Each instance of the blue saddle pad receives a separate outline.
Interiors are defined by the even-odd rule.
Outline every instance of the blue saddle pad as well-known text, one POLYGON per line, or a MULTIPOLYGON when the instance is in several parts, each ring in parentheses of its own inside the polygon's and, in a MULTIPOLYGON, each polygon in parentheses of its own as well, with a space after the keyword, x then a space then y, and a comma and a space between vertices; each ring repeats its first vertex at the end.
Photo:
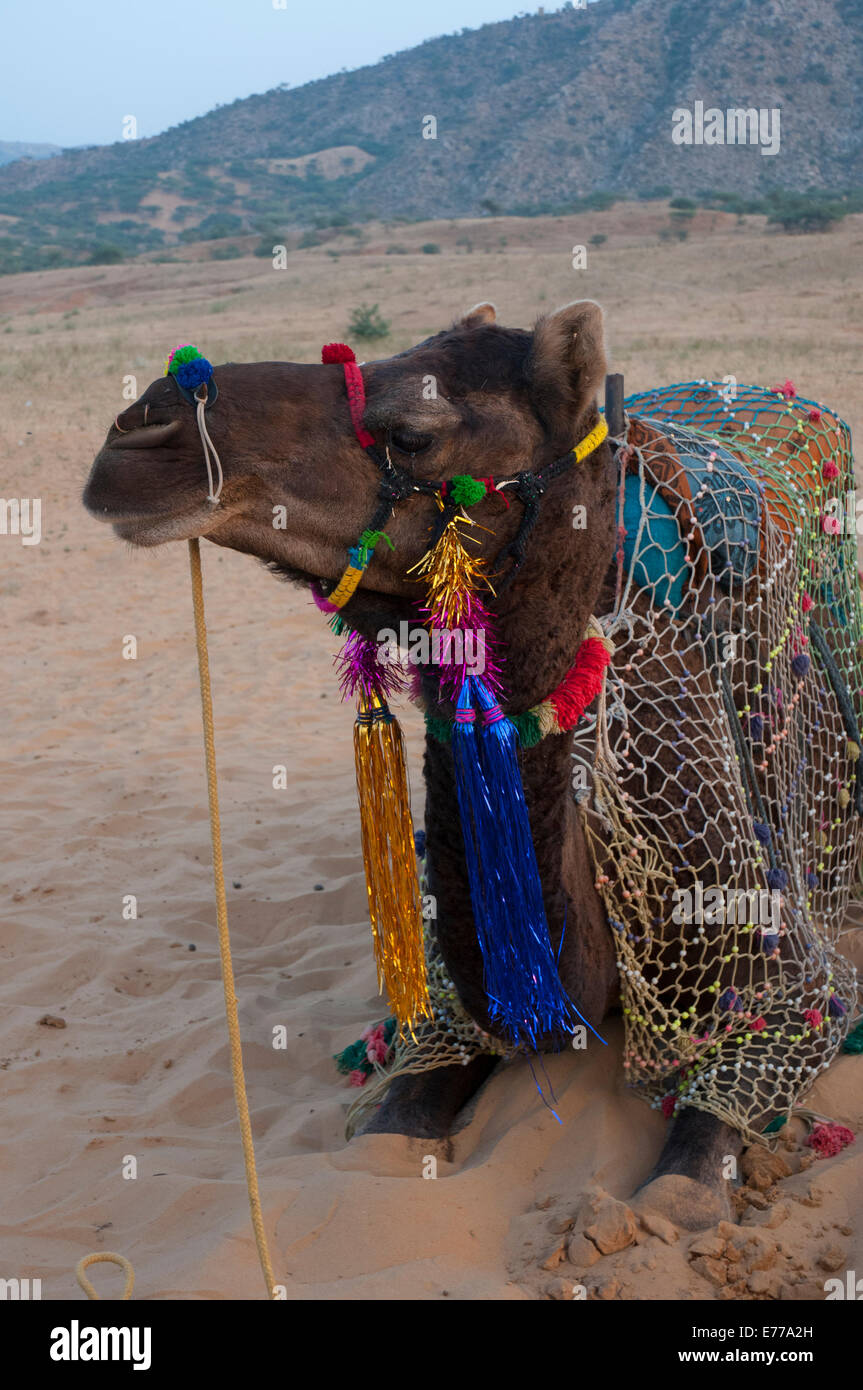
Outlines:
MULTIPOLYGON (((744 463, 723 446, 669 420, 653 419, 648 421, 671 442, 686 476, 691 495, 690 508, 700 530, 710 568, 726 588, 737 578, 745 580, 755 572, 759 558, 762 500, 760 488, 744 463)), ((628 474, 625 481, 624 514, 624 563, 628 572, 634 567, 634 582, 650 592, 652 605, 679 608, 690 572, 684 539, 665 489, 646 477, 644 484, 644 524, 638 536, 642 510, 640 478, 635 474, 628 474)))

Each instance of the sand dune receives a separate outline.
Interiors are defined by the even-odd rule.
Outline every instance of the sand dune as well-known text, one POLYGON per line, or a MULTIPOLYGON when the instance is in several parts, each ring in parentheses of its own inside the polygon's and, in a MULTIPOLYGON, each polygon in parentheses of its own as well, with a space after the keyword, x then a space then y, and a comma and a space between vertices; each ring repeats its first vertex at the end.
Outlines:
MULTIPOLYGON (((804 393, 832 401, 853 423, 863 404, 856 340, 859 294, 849 270, 862 229, 855 217, 830 237, 772 238, 755 229, 708 224, 684 246, 659 245, 651 227, 631 228, 618 209, 586 219, 484 222, 475 235, 491 238, 487 256, 457 252, 458 226, 436 226, 442 256, 342 256, 337 281, 323 252, 297 254, 283 281, 261 261, 63 271, 0 281, 3 489, 43 500, 42 544, 0 535, 3 654, 0 902, 0 1063, 4 1122, 0 1136, 0 1276, 41 1278, 45 1299, 80 1298, 73 1266, 89 1250, 118 1249, 135 1263, 139 1299, 255 1299, 263 1294, 249 1222, 230 1078, 215 929, 192 617, 185 546, 134 554, 82 513, 78 492, 131 372, 142 391, 172 344, 191 338, 216 358, 315 357, 318 343, 343 335, 350 306, 377 299, 396 327, 382 353, 403 347, 485 296, 497 300, 503 321, 529 323, 537 311, 582 294, 606 301, 612 345, 631 386, 725 372, 770 383, 791 375, 804 393), (590 275, 571 272, 567 252, 601 226, 610 236, 590 275), (125 635, 137 637, 137 660, 122 659, 125 635), (137 896, 138 918, 124 921, 123 898, 137 896), (137 1178, 122 1176, 128 1155, 137 1159, 137 1178)), ((547 1110, 523 1061, 495 1074, 451 1148, 375 1135, 344 1144, 344 1114, 352 1095, 330 1058, 385 1012, 376 994, 356 817, 349 711, 340 704, 330 664, 337 643, 304 595, 277 583, 252 560, 204 546, 229 905, 251 1109, 273 1262, 290 1299, 503 1299, 566 1298, 579 1280, 605 1298, 720 1298, 724 1293, 690 1262, 688 1235, 671 1243, 639 1230, 637 1246, 580 1268, 554 1254, 597 1191, 624 1199, 647 1173, 661 1146, 666 1122, 622 1087, 620 1021, 608 1021, 609 1048, 548 1060, 562 1125, 547 1110), (273 790, 272 767, 289 767, 289 789, 273 790), (438 1157, 438 1179, 422 1178, 426 1154, 438 1157), (287 1049, 272 1048, 276 1026, 287 1029, 287 1049)), ((822 1289, 831 1260, 863 1270, 862 1142, 808 1167, 798 1128, 785 1177, 765 1208, 749 1207, 745 1227, 787 1214, 769 1231, 776 1250, 765 1288, 736 1296, 771 1297, 822 1289)), ((846 1056, 817 1086, 811 1106, 860 1130, 862 1059, 846 1056)), ((419 717, 405 712, 420 822, 419 717)), ((119 1272, 102 1266, 92 1276, 105 1293, 120 1288, 119 1272)))

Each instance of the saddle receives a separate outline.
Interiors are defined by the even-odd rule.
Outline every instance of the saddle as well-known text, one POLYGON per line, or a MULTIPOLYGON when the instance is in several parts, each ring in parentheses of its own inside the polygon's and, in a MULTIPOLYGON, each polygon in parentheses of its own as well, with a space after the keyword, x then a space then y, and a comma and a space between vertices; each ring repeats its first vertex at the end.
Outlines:
MULTIPOLYGON (((700 586, 709 569, 727 591, 764 570, 766 525, 779 534, 784 550, 791 549, 801 513, 819 509, 824 480, 836 466, 834 460, 850 456, 850 430, 837 416, 813 402, 754 387, 739 387, 731 404, 714 388, 701 383, 683 383, 628 397, 625 403, 629 418, 622 485, 625 569, 658 606, 679 610, 688 589, 700 586), (650 479, 644 477, 638 453, 650 455, 650 479), (776 464, 782 464, 782 485, 776 481, 776 464)), ((829 579, 822 585, 824 597, 829 600, 829 579)))

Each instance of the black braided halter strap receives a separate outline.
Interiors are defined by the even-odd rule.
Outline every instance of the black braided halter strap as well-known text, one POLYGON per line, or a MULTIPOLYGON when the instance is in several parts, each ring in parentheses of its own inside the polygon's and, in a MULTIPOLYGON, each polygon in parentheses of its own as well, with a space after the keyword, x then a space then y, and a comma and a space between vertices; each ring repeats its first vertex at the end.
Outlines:
MULTIPOLYGON (((370 559, 375 544, 393 513, 397 503, 417 494, 438 497, 441 506, 431 533, 430 549, 436 544, 452 517, 458 512, 460 504, 446 495, 447 480, 431 481, 418 480, 392 460, 387 451, 382 452, 366 432, 357 427, 355 412, 351 410, 358 441, 381 473, 377 505, 368 526, 356 546, 349 551, 349 564, 342 578, 328 596, 315 594, 316 602, 326 611, 338 611, 354 592, 370 559), (375 537, 370 546, 362 544, 365 537, 375 537)), ((602 416, 593 430, 569 451, 537 472, 524 470, 511 477, 490 479, 494 493, 510 486, 523 509, 517 533, 500 551, 495 562, 495 590, 498 595, 506 591, 524 562, 529 539, 538 519, 542 497, 555 479, 596 451, 608 434, 606 419, 602 416), (498 569, 508 560, 512 561, 509 570, 501 577, 498 569)))

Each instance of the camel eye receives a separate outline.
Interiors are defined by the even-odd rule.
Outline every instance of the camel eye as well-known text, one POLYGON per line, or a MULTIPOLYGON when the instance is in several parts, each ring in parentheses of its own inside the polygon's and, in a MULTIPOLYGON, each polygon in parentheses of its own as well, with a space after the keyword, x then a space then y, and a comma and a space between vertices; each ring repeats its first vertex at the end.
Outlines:
POLYGON ((426 450, 433 442, 433 435, 411 431, 406 428, 395 428, 388 431, 388 442, 397 450, 402 453, 413 456, 426 450))

